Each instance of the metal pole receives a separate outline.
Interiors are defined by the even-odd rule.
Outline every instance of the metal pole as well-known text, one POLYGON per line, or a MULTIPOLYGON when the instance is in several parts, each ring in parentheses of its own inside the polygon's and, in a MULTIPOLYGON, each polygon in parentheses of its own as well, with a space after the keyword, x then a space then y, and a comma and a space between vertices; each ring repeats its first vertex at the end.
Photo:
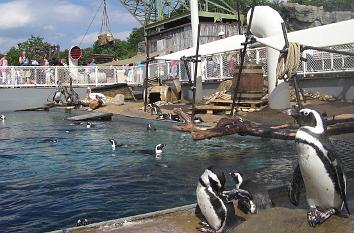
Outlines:
POLYGON ((240 3, 239 1, 241 0, 236 0, 237 8, 238 23, 238 31, 240 36, 242 34, 241 30, 241 26, 240 13, 240 3))
MULTIPOLYGON (((237 93, 239 88, 242 71, 243 70, 244 60, 246 54, 247 46, 249 38, 250 32, 253 16, 255 5, 256 4, 253 4, 250 17, 250 21, 247 30, 246 41, 245 41, 243 49, 241 53, 241 61, 239 70, 238 74, 238 78, 236 81, 236 85, 234 90, 232 106, 230 115, 233 116, 236 103, 237 93)), ((237 108, 235 111, 237 112, 237 108)))
POLYGON ((145 73, 144 90, 145 90, 144 95, 144 111, 145 113, 147 109, 147 103, 148 81, 148 70, 150 57, 149 56, 149 48, 148 37, 147 32, 145 37, 146 49, 146 54, 145 73))
POLYGON ((195 61, 194 72, 194 81, 192 89, 193 95, 192 110, 192 114, 191 119, 193 123, 195 118, 195 113, 196 95, 196 90, 198 70, 199 50, 199 46, 200 28, 200 24, 198 24, 197 38, 196 53, 194 63, 195 61))

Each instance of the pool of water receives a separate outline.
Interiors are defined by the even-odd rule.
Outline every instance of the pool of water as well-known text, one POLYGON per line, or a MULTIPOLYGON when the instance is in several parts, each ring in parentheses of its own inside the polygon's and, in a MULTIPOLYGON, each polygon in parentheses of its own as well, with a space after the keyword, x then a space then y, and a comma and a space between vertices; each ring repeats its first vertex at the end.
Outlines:
MULTIPOLYGON (((66 113, 48 112, 22 112, 20 113, 9 113, 5 122, 0 122, 0 229, 4 232, 42 232, 74 226, 78 218, 87 218, 91 223, 179 206, 196 202, 195 193, 196 184, 200 175, 206 167, 213 165, 220 166, 226 173, 236 168, 247 176, 271 186, 278 186, 286 183, 292 171, 295 158, 295 152, 293 142, 273 140, 264 140, 252 137, 230 136, 201 141, 193 141, 189 134, 162 129, 152 132, 146 131, 145 125, 131 124, 124 122, 97 122, 93 128, 87 129, 85 125, 72 125, 65 118, 70 116, 66 113), (138 150, 145 149, 153 149, 157 143, 166 143, 161 159, 157 159, 153 156, 145 156, 138 150), (113 151, 107 139, 114 138, 127 146, 113 151)), ((230 177, 227 177, 228 181, 227 186, 231 187, 230 177)))

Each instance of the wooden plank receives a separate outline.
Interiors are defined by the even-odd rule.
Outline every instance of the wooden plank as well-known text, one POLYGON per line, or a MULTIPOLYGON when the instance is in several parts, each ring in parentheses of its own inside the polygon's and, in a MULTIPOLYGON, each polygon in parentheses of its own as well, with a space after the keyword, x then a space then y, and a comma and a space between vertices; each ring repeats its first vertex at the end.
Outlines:
MULTIPOLYGON (((261 104, 267 101, 261 100, 241 100, 243 101, 238 101, 235 103, 240 104, 261 104)), ((216 99, 209 102, 214 103, 219 103, 228 104, 232 104, 233 101, 231 100, 224 100, 220 99, 216 99)))
POLYGON ((71 117, 67 118, 67 120, 74 121, 108 121, 112 119, 113 114, 111 113, 98 113, 94 112, 96 113, 90 113, 82 115, 71 117))

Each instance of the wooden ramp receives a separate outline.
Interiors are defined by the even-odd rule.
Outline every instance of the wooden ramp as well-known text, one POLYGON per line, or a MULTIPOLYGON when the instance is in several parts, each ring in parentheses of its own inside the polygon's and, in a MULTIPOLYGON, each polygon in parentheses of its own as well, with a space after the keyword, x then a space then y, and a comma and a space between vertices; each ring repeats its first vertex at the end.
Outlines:
POLYGON ((95 113, 91 113, 77 116, 67 118, 67 120, 74 121, 108 121, 112 120, 113 113, 99 113, 93 112, 95 113))

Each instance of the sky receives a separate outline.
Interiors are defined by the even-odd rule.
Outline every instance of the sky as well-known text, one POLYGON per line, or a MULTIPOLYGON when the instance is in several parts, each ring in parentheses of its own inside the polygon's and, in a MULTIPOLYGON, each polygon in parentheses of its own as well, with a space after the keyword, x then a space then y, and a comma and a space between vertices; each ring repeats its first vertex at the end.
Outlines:
MULTIPOLYGON (((67 49, 74 45, 78 45, 82 39, 80 46, 82 48, 90 47, 97 38, 101 26, 103 9, 101 8, 91 26, 87 34, 83 40, 83 36, 103 0, 0 0, 0 53, 6 52, 12 47, 17 45, 17 43, 27 40, 31 35, 43 37, 45 41, 51 44, 59 44, 62 50, 67 49)), ((106 0, 107 4, 107 11, 114 38, 119 39, 126 39, 129 35, 132 29, 141 26, 138 22, 121 4, 119 0, 106 0)))

